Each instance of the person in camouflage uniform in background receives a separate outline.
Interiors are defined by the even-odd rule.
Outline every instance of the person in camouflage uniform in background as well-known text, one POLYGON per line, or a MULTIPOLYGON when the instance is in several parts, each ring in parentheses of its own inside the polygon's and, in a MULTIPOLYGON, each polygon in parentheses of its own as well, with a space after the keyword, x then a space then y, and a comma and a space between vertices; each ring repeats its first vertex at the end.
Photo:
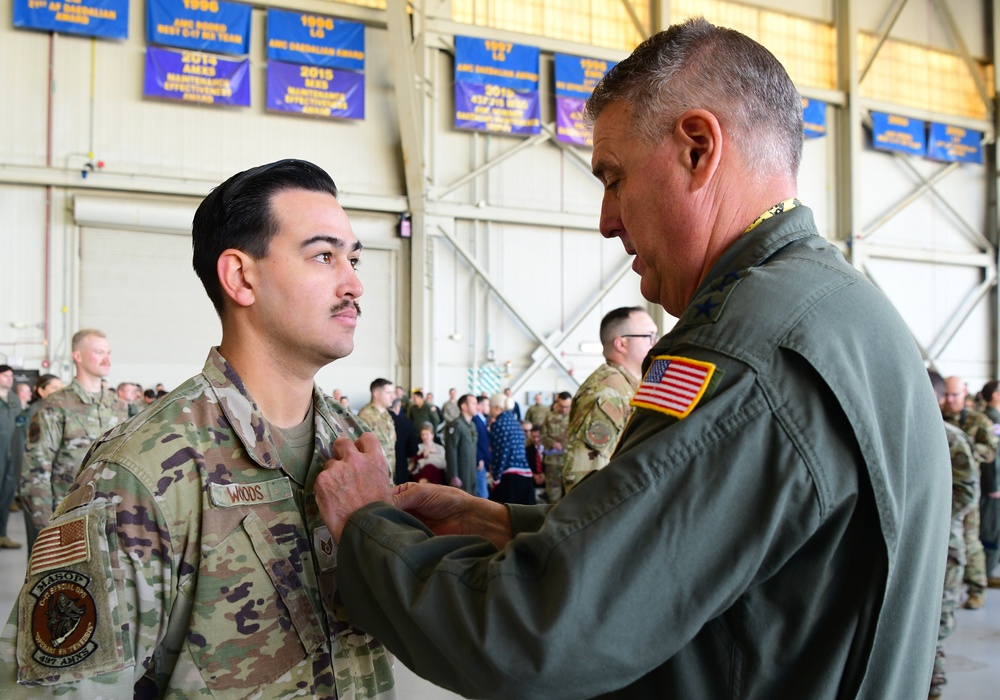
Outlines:
POLYGON ((395 395, 393 383, 383 378, 378 378, 370 384, 371 400, 358 413, 359 418, 369 427, 378 439, 385 453, 388 463, 394 466, 396 462, 395 452, 396 436, 395 424, 388 410, 392 405, 395 395))
POLYGON ((550 411, 541 427, 541 437, 544 450, 543 462, 545 470, 545 482, 546 496, 549 503, 553 505, 563 497, 562 478, 562 472, 564 461, 564 451, 568 440, 569 418, 572 396, 569 392, 563 391, 556 396, 550 411))
POLYGON ((544 421, 550 410, 549 407, 543 404, 543 398, 541 393, 534 394, 534 402, 526 411, 525 419, 532 424, 533 427, 540 429, 544 421))
POLYGON ((113 430, 94 447, 78 479, 35 545, 24 588, 0 640, 0 697, 100 697, 393 699, 392 659, 381 644, 350 624, 340 599, 337 580, 337 549, 317 510, 313 486, 317 475, 348 439, 384 456, 367 426, 318 390, 313 379, 319 368, 352 352, 362 286, 355 271, 361 247, 336 199, 336 186, 324 171, 304 161, 281 161, 240 173, 213 190, 198 209, 193 223, 194 265, 223 322, 222 344, 211 351, 202 371, 135 418, 113 430))
POLYGON ((573 397, 569 419, 568 436, 562 474, 562 484, 567 494, 585 475, 604 467, 608 463, 631 412, 630 400, 638 387, 642 362, 655 342, 658 330, 650 315, 638 307, 621 307, 610 312, 601 320, 600 337, 606 362, 597 368, 584 382, 573 397))
MULTIPOLYGON (((941 688, 946 683, 944 642, 954 631, 956 620, 955 611, 961 603, 964 574, 967 559, 964 531, 964 521, 970 510, 978 503, 980 492, 977 464, 973 452, 971 439, 959 428, 945 421, 944 426, 950 451, 952 474, 952 504, 946 569, 937 646, 932 675, 929 697, 941 696, 941 688)), ((939 402, 943 406, 945 395, 945 382, 937 372, 929 371, 931 383, 939 402)))
MULTIPOLYGON (((972 439, 977 481, 981 478, 981 471, 984 464, 993 465, 997 453, 998 437, 994 434, 992 421, 982 413, 965 407, 965 401, 968 394, 966 383, 959 377, 953 376, 946 379, 942 412, 947 422, 961 429, 972 439)), ((968 587, 969 596, 965 604, 967 609, 980 609, 984 605, 987 580, 984 549, 980 537, 980 511, 978 501, 965 517, 966 566, 964 580, 968 587)))
POLYGON ((128 418, 126 406, 112 390, 103 388, 101 381, 110 371, 110 347, 104 333, 95 329, 84 329, 77 332, 72 339, 72 356, 76 369, 76 376, 69 386, 46 397, 29 424, 19 491, 22 505, 30 515, 29 548, 43 527, 48 525, 55 510, 73 482, 89 449, 102 435, 128 418))

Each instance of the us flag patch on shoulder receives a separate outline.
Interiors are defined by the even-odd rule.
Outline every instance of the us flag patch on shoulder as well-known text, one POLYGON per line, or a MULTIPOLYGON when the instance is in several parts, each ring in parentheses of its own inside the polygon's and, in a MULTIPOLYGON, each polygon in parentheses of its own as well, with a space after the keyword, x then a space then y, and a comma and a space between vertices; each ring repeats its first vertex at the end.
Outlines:
POLYGON ((691 412, 703 396, 716 369, 714 364, 681 357, 664 355, 655 357, 631 401, 632 406, 650 409, 683 419, 691 412))
POLYGON ((35 575, 40 572, 89 560, 89 544, 87 522, 87 515, 58 525, 45 528, 38 536, 33 546, 29 564, 29 575, 35 575))

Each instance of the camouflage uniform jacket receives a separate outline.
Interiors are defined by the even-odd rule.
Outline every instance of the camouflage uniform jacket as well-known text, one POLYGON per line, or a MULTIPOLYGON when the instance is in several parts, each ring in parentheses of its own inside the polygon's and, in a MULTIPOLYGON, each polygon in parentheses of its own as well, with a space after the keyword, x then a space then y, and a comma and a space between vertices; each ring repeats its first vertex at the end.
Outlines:
POLYGON ((977 470, 985 463, 993 463, 996 458, 996 453, 999 439, 993 430, 993 422, 984 414, 976 410, 963 409, 960 413, 952 416, 945 416, 945 421, 963 430, 972 439, 974 455, 978 463, 977 470))
POLYGON ((963 523, 966 515, 979 502, 980 492, 978 473, 972 451, 972 441, 961 429, 946 422, 945 425, 951 459, 952 475, 952 522, 949 543, 949 556, 955 556, 959 564, 965 564, 963 530, 963 523), (955 555, 960 552, 961 557, 955 555))
POLYGON ((607 465, 632 410, 629 403, 640 381, 619 364, 609 361, 596 369, 580 387, 573 399, 569 419, 568 437, 562 474, 564 487, 568 490, 587 474, 602 468, 607 465))
POLYGON ((373 403, 368 403, 359 411, 358 416, 372 431, 378 439, 384 451, 389 465, 396 465, 396 460, 395 452, 396 436, 395 424, 389 411, 379 412, 373 403))
POLYGON ((557 462, 561 466, 568 438, 569 416, 555 411, 550 411, 541 427, 540 435, 545 451, 545 455, 543 459, 546 463, 557 462), (558 442, 562 446, 562 450, 554 450, 553 445, 558 442))
POLYGON ((203 370, 145 412, 111 432, 95 448, 52 523, 36 540, 23 590, 0 640, 0 698, 72 695, 77 697, 254 698, 310 697, 349 700, 394 698, 391 658, 383 646, 348 622, 337 586, 337 549, 320 517, 313 492, 314 482, 337 437, 355 437, 367 429, 359 420, 314 388, 315 449, 303 485, 282 464, 287 451, 277 430, 272 432, 233 368, 213 348, 203 370))
POLYGON ((45 398, 30 423, 19 493, 27 502, 36 528, 41 529, 48 525, 54 511, 66 494, 78 473, 88 450, 105 432, 127 420, 127 409, 114 392, 103 390, 100 399, 96 401, 75 379, 69 386, 45 398))
POLYGON ((541 404, 534 404, 527 409, 525 420, 531 423, 533 427, 541 428, 546 418, 550 411, 549 407, 541 404))

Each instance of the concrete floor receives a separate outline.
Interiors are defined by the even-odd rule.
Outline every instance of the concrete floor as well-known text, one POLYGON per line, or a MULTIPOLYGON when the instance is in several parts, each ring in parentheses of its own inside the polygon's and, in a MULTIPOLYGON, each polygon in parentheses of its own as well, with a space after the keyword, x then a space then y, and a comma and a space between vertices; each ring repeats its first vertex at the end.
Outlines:
MULTIPOLYGON (((948 680, 943 697, 949 700, 994 700, 1000 696, 1000 590, 991 590, 987 595, 986 606, 979 611, 959 610, 956 631, 946 644, 948 656, 948 680)), ((0 550, 0 619, 5 624, 19 594, 26 567, 25 549, 15 550, 0 550)), ((397 697, 401 700, 450 700, 461 697, 423 680, 397 662, 397 697)), ((15 541, 24 542, 24 525, 21 513, 11 513, 8 532, 15 541)))

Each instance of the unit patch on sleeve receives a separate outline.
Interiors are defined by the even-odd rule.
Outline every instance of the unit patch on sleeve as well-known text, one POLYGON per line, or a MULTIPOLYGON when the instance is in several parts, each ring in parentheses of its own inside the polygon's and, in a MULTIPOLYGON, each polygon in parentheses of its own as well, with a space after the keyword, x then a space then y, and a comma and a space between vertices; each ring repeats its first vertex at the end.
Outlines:
POLYGON ((655 357, 652 362, 630 403, 634 407, 646 408, 680 418, 684 418, 693 410, 705 393, 716 369, 714 364, 681 357, 664 355, 655 357))
POLYGON ((34 576, 41 572, 83 562, 89 559, 89 548, 87 516, 82 516, 59 525, 45 528, 38 536, 33 546, 29 564, 29 576, 34 576))
POLYGON ((78 664, 93 654, 99 648, 94 638, 97 626, 97 614, 95 602, 88 589, 92 579, 80 573, 68 570, 60 570, 46 574, 28 591, 34 600, 30 615, 31 633, 35 648, 32 657, 38 664, 49 668, 60 669, 78 664))

